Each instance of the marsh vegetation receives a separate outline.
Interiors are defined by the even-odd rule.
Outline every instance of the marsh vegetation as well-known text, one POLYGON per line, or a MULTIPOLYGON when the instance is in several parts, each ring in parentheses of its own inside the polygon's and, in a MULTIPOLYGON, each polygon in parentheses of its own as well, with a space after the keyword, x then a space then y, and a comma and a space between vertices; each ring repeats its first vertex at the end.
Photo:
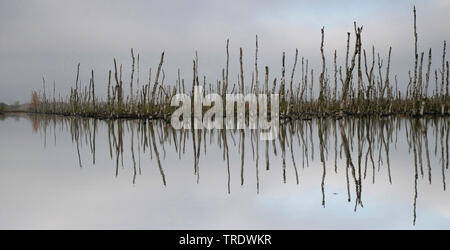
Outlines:
POLYGON ((449 115, 450 109, 449 86, 449 64, 446 58, 446 41, 443 41, 441 56, 443 62, 436 68, 432 66, 432 50, 420 51, 416 20, 416 11, 414 7, 414 60, 407 84, 399 83, 397 75, 392 75, 391 64, 392 46, 385 58, 374 47, 362 46, 363 27, 354 23, 354 31, 346 35, 345 65, 339 65, 336 49, 330 59, 324 54, 325 31, 322 27, 320 49, 322 66, 318 71, 310 68, 308 59, 300 56, 296 49, 292 68, 286 68, 286 53, 281 54, 281 76, 272 75, 273 70, 266 66, 261 70, 258 61, 258 37, 256 36, 254 56, 254 67, 251 74, 245 74, 243 68, 243 48, 239 49, 239 70, 237 80, 233 82, 229 68, 230 62, 229 39, 226 43, 226 53, 225 66, 221 69, 222 77, 211 82, 199 74, 197 52, 193 62, 191 78, 182 77, 178 68, 175 84, 165 83, 166 74, 163 68, 164 60, 163 51, 155 72, 150 67, 144 81, 140 76, 140 55, 131 50, 131 71, 127 77, 123 71, 123 66, 113 59, 113 68, 109 70, 107 83, 96 83, 94 70, 90 70, 90 79, 88 84, 83 84, 80 79, 80 64, 77 64, 75 82, 68 95, 56 94, 54 81, 53 89, 49 91, 44 78, 41 91, 33 91, 30 108, 31 112, 101 118, 159 118, 166 119, 176 108, 169 105, 174 94, 193 94, 195 86, 202 86, 206 93, 219 93, 224 99, 227 93, 280 95, 280 118, 341 117, 345 115, 362 116, 372 115, 377 116, 396 115, 421 116, 427 115, 442 116, 449 115), (108 89, 106 99, 98 96, 95 91, 97 86, 104 86, 108 89))

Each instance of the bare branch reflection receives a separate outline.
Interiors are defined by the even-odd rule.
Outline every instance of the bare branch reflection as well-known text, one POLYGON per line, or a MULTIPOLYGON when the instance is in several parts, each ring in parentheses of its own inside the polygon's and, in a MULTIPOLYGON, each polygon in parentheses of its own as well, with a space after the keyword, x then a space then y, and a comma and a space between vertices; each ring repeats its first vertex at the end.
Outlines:
MULTIPOLYGON (((208 169, 216 166, 223 169, 226 194, 232 194, 232 184, 238 182, 243 189, 245 180, 254 181, 255 186, 245 188, 255 188, 256 194, 267 192, 263 182, 266 174, 279 175, 280 184, 290 184, 289 180, 294 180, 300 191, 302 184, 310 177, 305 173, 310 167, 320 171, 321 206, 325 207, 326 202, 333 197, 328 194, 327 179, 342 176, 341 188, 346 191, 346 201, 351 202, 354 198, 354 211, 363 207, 363 191, 378 182, 392 187, 396 180, 393 170, 404 167, 413 173, 414 182, 413 207, 413 224, 416 224, 421 181, 429 185, 433 185, 433 178, 438 178, 444 192, 446 188, 446 176, 449 164, 449 151, 448 140, 450 128, 450 118, 423 118, 412 119, 388 116, 376 118, 361 117, 357 118, 323 118, 289 121, 281 126, 278 141, 260 141, 259 130, 174 130, 168 123, 158 120, 105 120, 43 115, 27 115, 33 133, 41 135, 43 146, 47 146, 47 137, 53 136, 55 146, 60 133, 70 133, 78 161, 78 167, 83 168, 93 166, 98 162, 98 158, 109 158, 98 155, 96 145, 99 137, 106 136, 110 161, 116 166, 113 172, 117 178, 121 173, 120 169, 130 168, 132 170, 131 183, 135 185, 147 166, 141 164, 141 157, 147 157, 157 166, 163 185, 166 186, 171 176, 166 174, 165 168, 174 167, 166 164, 169 159, 189 168, 193 165, 196 182, 200 185, 200 168, 208 169), (390 156, 403 147, 407 149, 410 156, 403 160, 402 165, 393 164, 390 156), (255 166, 255 173, 251 174, 244 171, 246 166, 255 166), (264 166, 266 171, 260 172, 260 152, 264 166), (440 171, 441 177, 431 175, 434 168, 440 171), (212 159, 210 153, 219 152, 220 157, 212 159), (192 144, 192 152, 185 146, 192 144), (286 153, 290 154, 289 158, 286 162, 286 153), (124 156, 127 162, 132 164, 124 164, 124 156), (89 156, 90 161, 83 160, 89 156), (317 144, 320 150, 314 149, 317 144), (281 149, 281 155, 276 149, 281 149), (251 154, 245 154, 246 149, 251 154)), ((203 178, 212 178, 205 174, 203 178)))

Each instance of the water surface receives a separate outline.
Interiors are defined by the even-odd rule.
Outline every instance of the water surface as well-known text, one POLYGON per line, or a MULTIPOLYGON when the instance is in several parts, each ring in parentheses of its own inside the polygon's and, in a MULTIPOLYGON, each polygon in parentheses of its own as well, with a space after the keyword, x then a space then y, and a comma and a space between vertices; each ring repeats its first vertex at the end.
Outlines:
POLYGON ((450 229, 450 198, 446 185, 449 162, 448 144, 450 118, 435 118, 411 119, 398 117, 347 119, 317 119, 291 122, 282 125, 279 138, 275 141, 260 141, 258 131, 250 130, 174 130, 165 122, 132 120, 110 121, 54 116, 17 114, 0 116, 0 228, 7 229, 285 229, 450 229))

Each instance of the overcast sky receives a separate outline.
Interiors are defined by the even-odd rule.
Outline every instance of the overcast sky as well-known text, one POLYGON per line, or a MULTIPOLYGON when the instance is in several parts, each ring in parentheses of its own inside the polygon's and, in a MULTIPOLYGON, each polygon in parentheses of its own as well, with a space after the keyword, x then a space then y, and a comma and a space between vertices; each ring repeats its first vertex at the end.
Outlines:
POLYGON ((57 92, 67 93, 74 84, 77 62, 81 63, 83 85, 88 82, 90 69, 94 68, 96 81, 96 92, 102 94, 106 92, 107 71, 113 67, 113 58, 124 64, 125 79, 128 79, 131 65, 130 47, 141 54, 140 75, 142 81, 147 77, 148 67, 156 68, 162 51, 166 52, 164 68, 168 82, 176 78, 177 68, 181 69, 183 77, 189 82, 192 77, 192 60, 197 49, 199 57, 199 74, 207 76, 207 80, 213 82, 218 78, 225 63, 225 39, 230 38, 231 62, 230 80, 236 81, 239 46, 243 48, 246 65, 245 76, 250 81, 256 33, 259 37, 261 73, 267 64, 275 76, 281 69, 281 52, 286 51, 289 72, 297 47, 301 56, 308 58, 314 67, 320 59, 320 27, 325 26, 325 43, 327 62, 331 63, 333 50, 338 48, 338 58, 342 59, 345 53, 346 31, 353 31, 353 20, 364 26, 363 37, 363 46, 369 50, 373 43, 384 58, 388 54, 389 45, 393 47, 391 72, 398 75, 403 86, 413 62, 413 25, 412 10, 414 3, 418 10, 419 48, 422 52, 432 46, 434 57, 434 67, 438 67, 442 51, 442 42, 450 37, 450 0, 356 1, 307 1, 303 0, 269 1, 216 1, 212 0, 176 1, 124 1, 114 0, 74 1, 44 0, 40 1, 0 0, 0 102, 29 101, 31 90, 41 88, 43 75, 50 86, 55 80, 57 92))

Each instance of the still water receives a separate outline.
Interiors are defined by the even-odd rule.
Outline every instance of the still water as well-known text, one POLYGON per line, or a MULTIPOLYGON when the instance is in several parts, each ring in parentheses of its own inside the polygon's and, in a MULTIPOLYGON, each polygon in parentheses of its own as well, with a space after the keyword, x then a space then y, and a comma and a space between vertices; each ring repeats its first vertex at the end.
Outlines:
POLYGON ((449 142, 450 118, 411 119, 398 117, 349 119, 316 119, 291 122, 282 125, 279 138, 274 141, 259 141, 259 132, 254 130, 173 130, 169 124, 159 121, 140 121, 136 120, 110 121, 53 116, 16 114, 0 116, 0 229, 423 229, 450 229, 450 198, 446 185, 449 163, 449 142))

